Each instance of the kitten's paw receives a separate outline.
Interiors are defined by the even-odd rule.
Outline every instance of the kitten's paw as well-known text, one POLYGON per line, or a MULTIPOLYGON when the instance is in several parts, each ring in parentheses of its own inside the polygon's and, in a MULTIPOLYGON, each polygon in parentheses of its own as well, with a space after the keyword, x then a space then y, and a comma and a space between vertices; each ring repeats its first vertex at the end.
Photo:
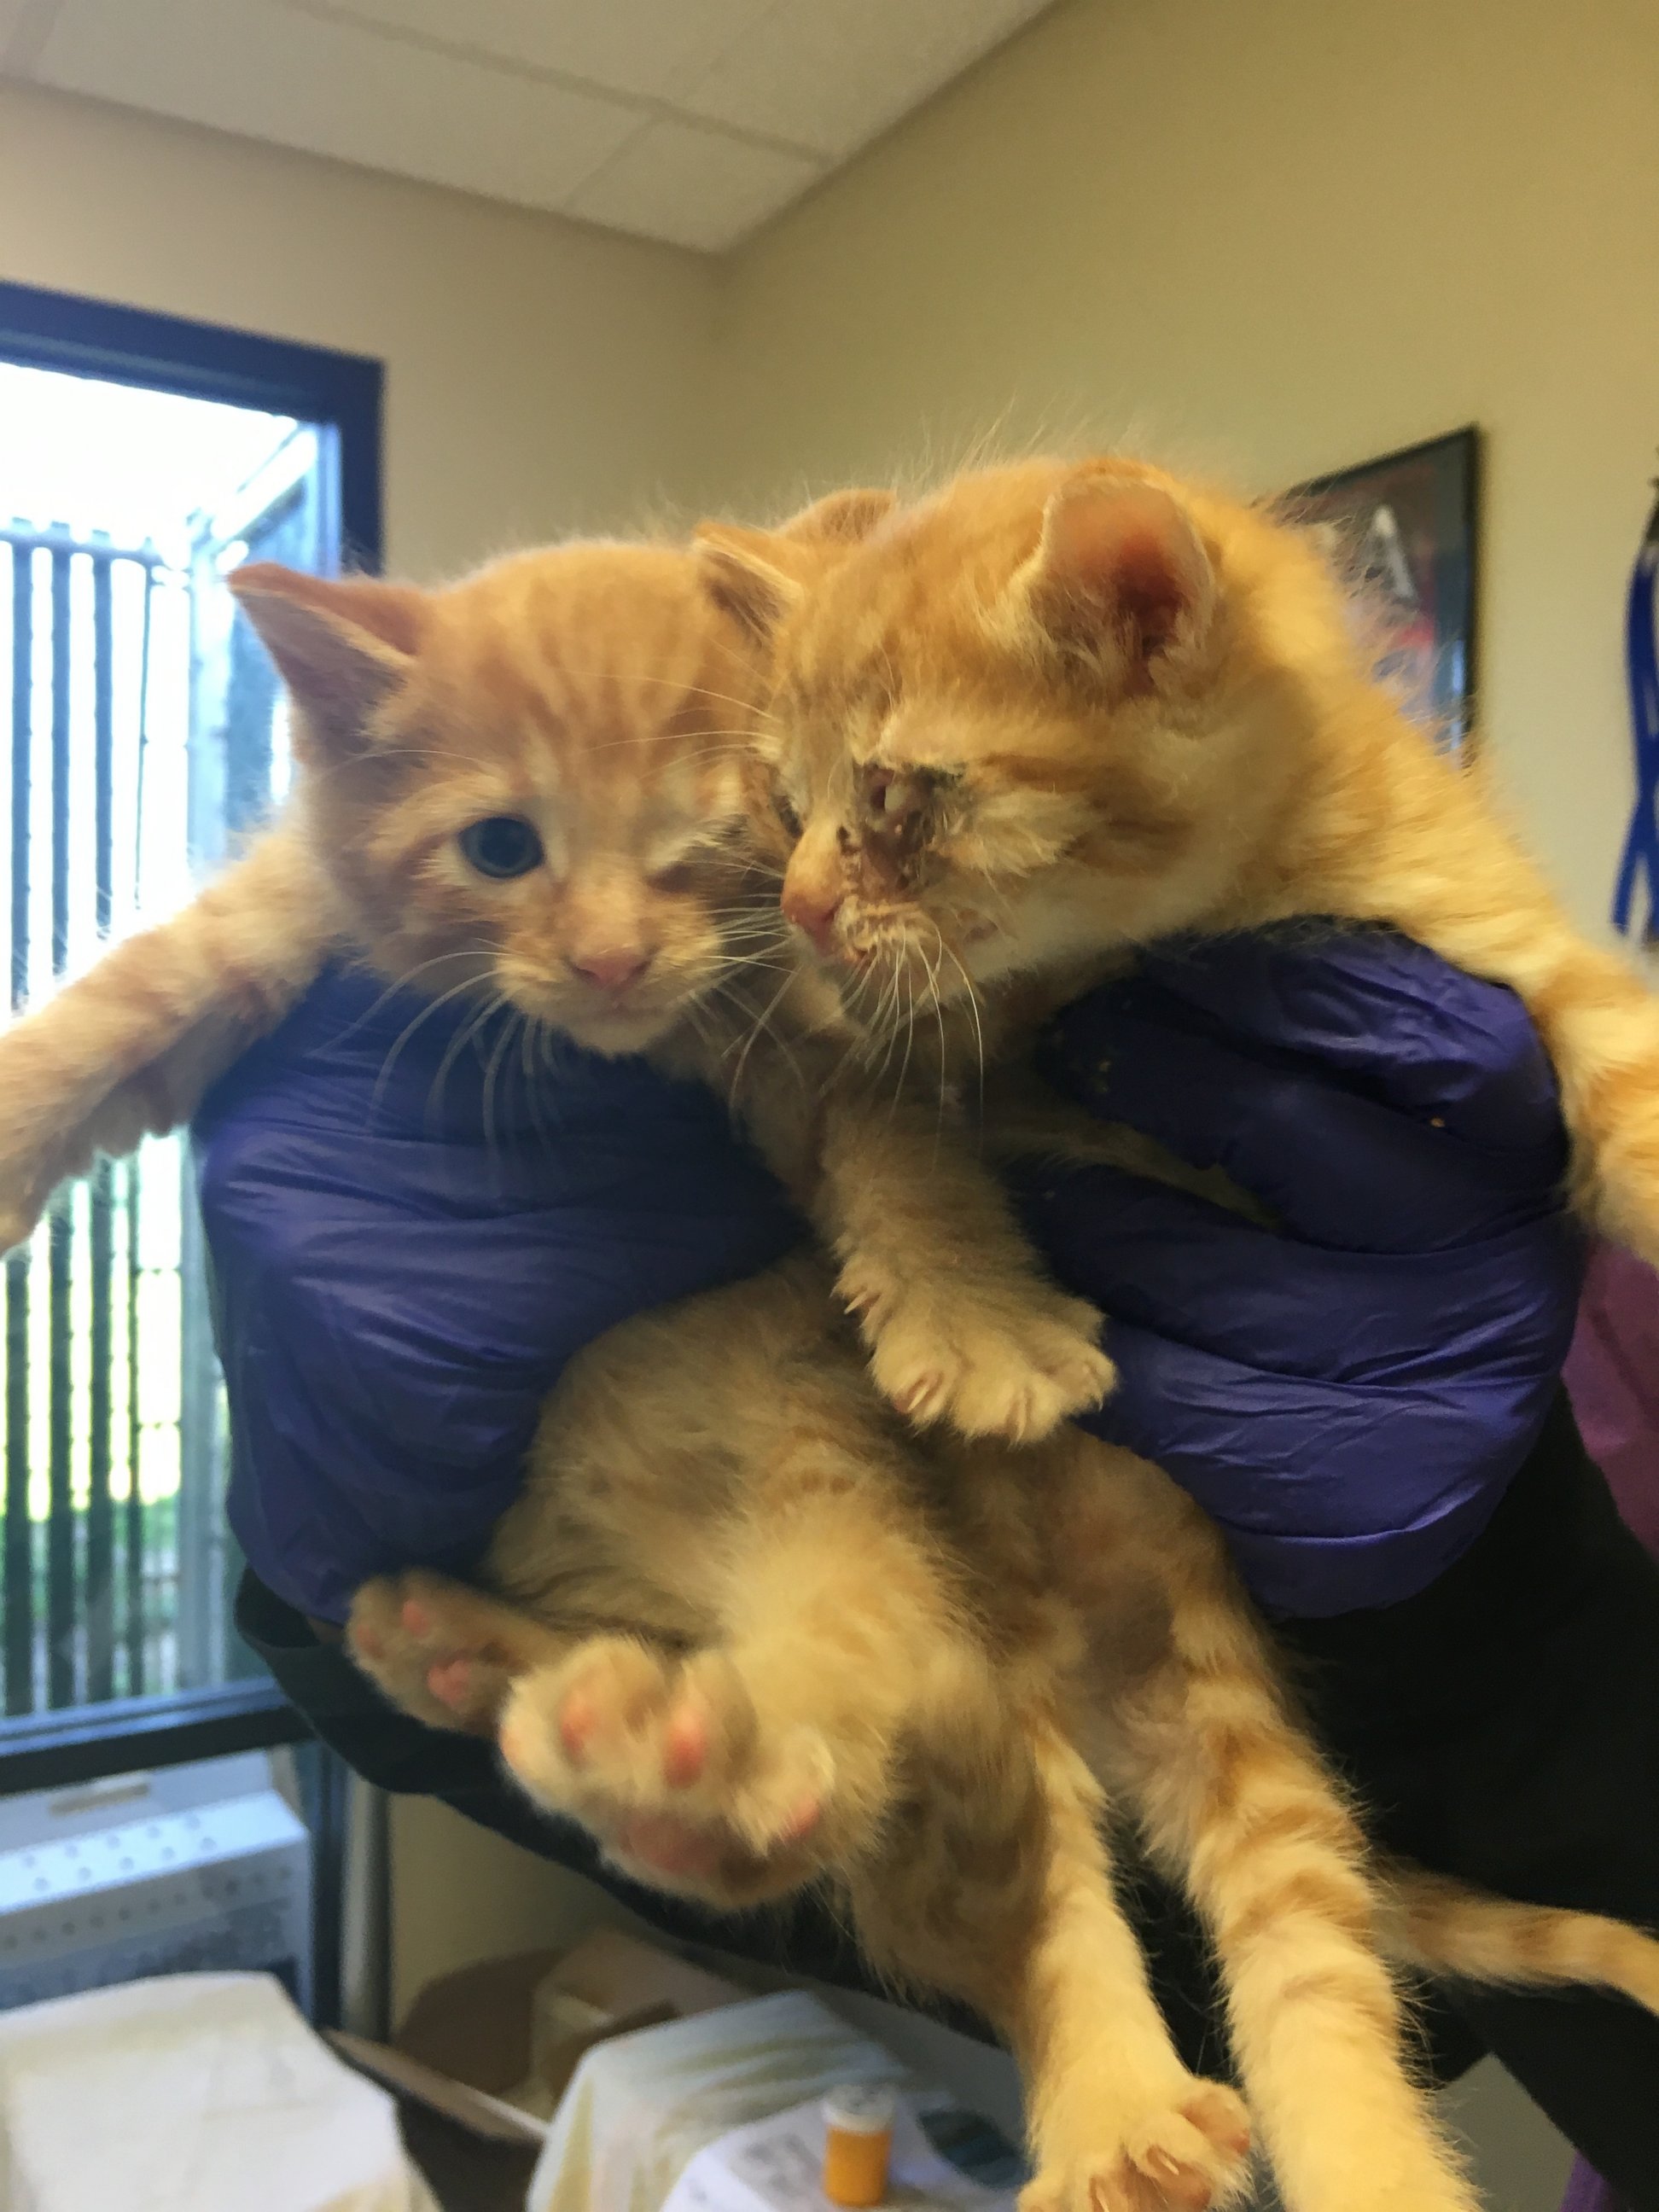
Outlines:
POLYGON ((984 1297, 962 1282, 922 1287, 902 1284, 867 1261, 844 1268, 837 1290, 866 1336, 876 1385, 893 1406, 919 1427, 945 1420, 967 1437, 1000 1437, 1018 1443, 1039 1442, 1066 1419, 1099 1406, 1116 1384, 1115 1368, 1097 1342, 1103 1318, 1092 1306, 1037 1285, 1022 1285, 1008 1297, 984 1297))
POLYGON ((536 1801, 580 1819, 623 1869, 644 1881, 724 1904, 747 1904, 798 1887, 822 1866, 834 1763, 822 1738, 803 1729, 776 1739, 765 1727, 738 1671, 722 1652, 707 1650, 679 1661, 626 1638, 599 1638, 583 1644, 557 1666, 534 1670, 517 1682, 501 1720, 498 1741, 508 1767, 536 1801))
POLYGON ((1020 2212, 1212 2212, 1237 2201, 1249 2179, 1250 2127, 1245 2107, 1236 2094, 1223 2085, 1194 2078, 1177 2103, 1149 2102, 1142 2111, 1124 2116, 1117 2149, 1044 2164, 1020 2198, 1020 2212))
POLYGON ((392 1702, 430 1725, 491 1735, 508 1688, 509 1674, 487 1638, 466 1591, 438 1577, 416 1571, 376 1578, 361 1588, 354 1597, 345 1637, 353 1659, 392 1702))

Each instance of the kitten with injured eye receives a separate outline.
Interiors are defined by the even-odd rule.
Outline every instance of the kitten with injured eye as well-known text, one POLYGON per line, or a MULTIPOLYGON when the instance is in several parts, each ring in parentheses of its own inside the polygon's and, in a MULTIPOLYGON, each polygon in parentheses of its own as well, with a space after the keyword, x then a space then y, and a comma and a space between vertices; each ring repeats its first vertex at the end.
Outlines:
MULTIPOLYGON (((1009 2038, 1028 2082, 1038 2212, 1202 2206, 1243 2186, 1249 2126, 1232 2090, 1191 2076, 1171 2046, 1115 1894, 1107 1814, 1133 1819, 1204 1912, 1222 1961, 1243 2083, 1294 2212, 1446 2212, 1474 2203, 1408 2075, 1387 1951, 1494 1979, 1606 1981, 1659 2008, 1659 1950, 1616 1923, 1506 1905, 1370 1862, 1361 1831, 1290 1710, 1214 1528, 1157 1470, 1059 1424, 1104 1386, 1089 1314, 1048 1289, 994 1183, 878 1054, 776 916, 791 836, 758 764, 794 725, 792 693, 769 720, 754 605, 735 597, 730 547, 569 546, 506 562, 444 592, 246 569, 234 585, 291 690, 299 776, 291 816, 175 921, 135 939, 0 1036, 0 1205, 10 1239, 27 1233, 62 1175, 187 1115, 210 1077, 292 1004, 326 957, 351 957, 429 996, 505 1001, 528 1026, 605 1053, 636 1052, 719 1085, 812 1212, 862 1322, 885 1403, 816 1255, 613 1330, 566 1370, 475 1589, 413 1571, 361 1592, 349 1629, 357 1659, 396 1701, 436 1724, 484 1726, 533 1800, 579 1820, 636 1876, 731 1906, 820 1881, 842 1895, 873 1960, 897 1981, 964 1997, 1009 2038), (464 1660, 461 1711, 432 1694, 431 1673, 464 1660)), ((848 493, 766 536, 765 588, 823 589, 863 541, 878 551, 890 501, 848 493)), ((879 805, 901 821, 895 881, 923 852, 921 813, 879 805)), ((803 788, 792 905, 818 803, 803 788)))
POLYGON ((704 532, 719 588, 772 654, 774 685, 763 740, 792 845, 782 905, 871 1019, 921 1005, 966 1036, 988 1018, 1012 1025, 1072 994, 1077 979, 1164 937, 1255 929, 1299 918, 1389 925, 1468 972, 1512 987, 1534 1021, 1557 1073, 1573 1149, 1573 1197, 1607 1237, 1659 1261, 1659 1004, 1623 958, 1584 939, 1498 812, 1480 773, 1445 756, 1372 674, 1371 644, 1316 538, 1279 514, 1123 458, 1038 460, 969 473, 884 521, 810 588, 773 561, 765 533, 720 526, 704 532))

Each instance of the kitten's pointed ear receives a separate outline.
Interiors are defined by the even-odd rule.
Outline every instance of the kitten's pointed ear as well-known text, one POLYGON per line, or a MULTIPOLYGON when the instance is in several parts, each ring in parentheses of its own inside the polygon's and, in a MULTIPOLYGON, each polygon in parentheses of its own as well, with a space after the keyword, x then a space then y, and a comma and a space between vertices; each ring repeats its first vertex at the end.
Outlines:
POLYGON ((799 542, 851 545, 865 539, 892 513, 899 502, 896 492, 886 488, 848 488, 823 495, 777 528, 776 536, 799 542))
POLYGON ((1076 472, 1053 494, 1046 506, 1038 549, 1016 577, 1016 589, 1032 618, 1054 641, 1097 658, 1109 674, 1132 690, 1152 689, 1164 669, 1172 673, 1203 644, 1215 616, 1218 580, 1195 525, 1178 500, 1158 485, 1139 477, 1085 470, 1076 472))
POLYGON ((785 614, 802 596, 803 586, 778 565, 778 533, 733 525, 708 522, 700 524, 693 532, 693 544, 704 588, 714 603, 734 617, 757 642, 767 643, 785 614))
POLYGON ((424 633, 429 602, 419 589, 367 578, 323 579, 270 563, 252 563, 234 571, 228 580, 231 591, 261 637, 319 744, 331 750, 356 746, 375 708, 408 673, 424 633))

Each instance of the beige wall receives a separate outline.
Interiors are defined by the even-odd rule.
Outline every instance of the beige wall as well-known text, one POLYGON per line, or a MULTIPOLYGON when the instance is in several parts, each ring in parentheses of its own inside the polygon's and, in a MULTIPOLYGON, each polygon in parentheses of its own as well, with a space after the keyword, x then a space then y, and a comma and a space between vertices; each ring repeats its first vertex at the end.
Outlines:
POLYGON ((371 354, 387 364, 386 477, 389 559, 411 574, 436 576, 512 544, 631 520, 662 496, 690 497, 702 460, 712 276, 706 261, 531 213, 18 86, 0 85, 0 276, 371 354))
POLYGON ((1486 725, 1524 821, 1586 919, 1603 910, 1629 789, 1620 668, 1620 597, 1646 506, 1659 420, 1659 28, 1651 0, 1389 0, 1381 7, 1287 0, 1071 0, 775 226, 726 272, 720 335, 731 485, 743 491, 878 472, 1005 422, 1009 434, 1114 440, 1127 430, 1270 488, 1474 419, 1492 434, 1485 604, 1486 725))

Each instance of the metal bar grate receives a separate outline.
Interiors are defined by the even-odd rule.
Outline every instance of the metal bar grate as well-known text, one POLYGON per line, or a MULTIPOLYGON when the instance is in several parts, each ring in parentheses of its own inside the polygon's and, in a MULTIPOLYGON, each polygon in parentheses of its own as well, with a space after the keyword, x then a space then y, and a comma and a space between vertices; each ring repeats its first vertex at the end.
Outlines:
MULTIPOLYGON (((211 866, 270 806, 277 721, 275 673, 223 588, 229 568, 264 556, 327 572, 337 564, 337 520, 331 435, 304 424, 254 417, 264 449, 218 503, 161 520, 166 549, 48 519, 58 501, 0 526, 0 738, 11 741, 10 776, 0 775, 0 927, 9 926, 10 1004, 15 1012, 96 958, 100 944, 135 925, 146 904, 178 902, 197 867, 211 866)), ((236 1555, 222 1511, 226 1438, 206 1289, 206 1261, 182 1143, 149 1139, 131 1160, 101 1163, 55 1200, 30 1245, 0 1265, 0 1388, 5 1455, 0 1560, 0 1703, 13 1720, 114 1699, 166 1698, 218 1685, 240 1668, 226 1599, 236 1555)), ((181 483, 214 482, 184 467, 181 483)))
MULTIPOLYGON (((12 1716, 33 1709, 34 1584, 33 1528, 29 1509, 29 1258, 20 1251, 6 1261, 6 1454, 3 1570, 6 1711, 12 1716)), ((30 819, 33 659, 33 586, 29 556, 15 548, 12 553, 10 850, 10 1003, 15 1012, 27 995, 30 947, 30 819)))
MULTIPOLYGON (((113 1633, 112 1389, 114 1359, 112 1294, 114 1170, 111 1161, 99 1160, 89 1177, 90 1254, 88 1495, 86 1513, 87 1698, 101 1702, 114 1696, 113 1633)), ((94 672, 94 924, 100 940, 111 933, 113 903, 114 732, 112 563, 107 554, 95 553, 92 562, 94 672)))
MULTIPOLYGON (((179 1481, 187 1474, 215 1494, 191 1503, 192 1526, 216 1527, 220 1471, 213 1440, 185 1455, 179 1437, 182 1407, 216 1403, 210 1353, 180 1333, 191 1249, 180 1234, 180 1148, 165 1142, 123 1164, 103 1162, 57 1199, 33 1242, 3 1264, 4 1517, 0 1571, 4 1713, 14 1717, 117 1698, 166 1694, 222 1677, 223 1652, 182 1649, 178 1632, 181 1585, 216 1566, 180 1553, 179 1481), (205 1360, 204 1376, 184 1377, 181 1362, 205 1360)), ((0 531, 0 622, 9 618, 9 653, 0 645, 0 681, 9 673, 10 701, 0 708, 12 744, 2 913, 9 920, 10 1001, 15 1011, 96 954, 98 943, 130 921, 147 887, 175 895, 187 867, 183 769, 191 730, 190 578, 149 547, 118 547, 106 537, 21 522, 0 531), (167 714, 162 773, 147 818, 151 680, 158 656, 165 662, 167 714)))

